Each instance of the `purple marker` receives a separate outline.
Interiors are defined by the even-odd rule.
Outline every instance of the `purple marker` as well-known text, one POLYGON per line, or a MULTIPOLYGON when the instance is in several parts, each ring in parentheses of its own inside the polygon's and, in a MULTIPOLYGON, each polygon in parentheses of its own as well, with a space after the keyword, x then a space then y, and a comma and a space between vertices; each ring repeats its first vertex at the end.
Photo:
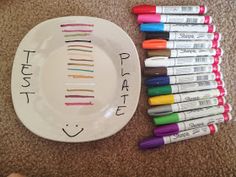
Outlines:
POLYGON ((194 138, 210 134, 212 134, 212 135, 218 131, 218 129, 216 125, 214 124, 210 124, 210 125, 185 131, 179 133, 174 135, 161 137, 152 137, 145 139, 139 143, 139 147, 144 150, 149 149, 158 148, 166 144, 168 144, 176 142, 194 138))

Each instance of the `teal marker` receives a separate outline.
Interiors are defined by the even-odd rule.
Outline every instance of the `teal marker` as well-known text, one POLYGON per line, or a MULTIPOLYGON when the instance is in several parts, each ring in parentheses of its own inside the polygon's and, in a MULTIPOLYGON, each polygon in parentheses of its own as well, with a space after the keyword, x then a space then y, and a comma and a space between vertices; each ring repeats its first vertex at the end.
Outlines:
POLYGON ((208 107, 194 110, 190 111, 181 112, 177 113, 173 113, 165 116, 159 116, 154 118, 153 120, 155 125, 163 125, 168 124, 175 123, 187 120, 189 120, 197 118, 202 117, 219 114, 230 112, 232 109, 231 105, 229 104, 224 104, 226 105, 208 107))
POLYGON ((204 81, 192 83, 181 84, 169 85, 164 86, 152 87, 148 88, 147 91, 148 96, 167 95, 165 94, 178 93, 184 92, 197 91, 201 90, 212 89, 222 87, 224 87, 224 84, 222 80, 213 81, 215 80, 211 81, 204 81))

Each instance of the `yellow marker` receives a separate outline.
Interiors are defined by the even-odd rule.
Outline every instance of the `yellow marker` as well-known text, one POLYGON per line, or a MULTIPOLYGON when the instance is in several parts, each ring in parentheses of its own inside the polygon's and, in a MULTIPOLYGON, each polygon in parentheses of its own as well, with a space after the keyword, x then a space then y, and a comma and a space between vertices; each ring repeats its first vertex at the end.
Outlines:
POLYGON ((157 96, 151 97, 148 99, 148 103, 151 105, 158 105, 173 104, 175 102, 174 95, 164 95, 160 96, 157 96))
POLYGON ((171 104, 181 102, 192 101, 204 99, 215 98, 213 97, 223 96, 227 94, 226 90, 222 88, 218 88, 218 89, 205 90, 201 91, 191 92, 177 94, 173 94, 158 96, 150 97, 148 101, 150 105, 158 105, 171 104))

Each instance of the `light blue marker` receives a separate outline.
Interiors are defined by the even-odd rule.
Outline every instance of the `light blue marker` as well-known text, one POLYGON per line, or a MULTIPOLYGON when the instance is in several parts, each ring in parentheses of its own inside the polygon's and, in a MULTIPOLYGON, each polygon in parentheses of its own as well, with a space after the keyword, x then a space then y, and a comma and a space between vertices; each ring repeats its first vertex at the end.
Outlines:
POLYGON ((186 24, 173 24, 155 23, 145 23, 140 25, 140 30, 143 32, 162 32, 167 31, 184 32, 207 32, 211 33, 216 31, 214 30, 216 30, 214 25, 204 25, 186 24))

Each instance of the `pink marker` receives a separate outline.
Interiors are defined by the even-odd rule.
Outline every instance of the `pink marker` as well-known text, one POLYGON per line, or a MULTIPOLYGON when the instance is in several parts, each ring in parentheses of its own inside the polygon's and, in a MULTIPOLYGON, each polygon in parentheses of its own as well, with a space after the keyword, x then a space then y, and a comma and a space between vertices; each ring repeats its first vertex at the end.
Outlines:
POLYGON ((138 15, 138 19, 137 17, 138 23, 161 23, 159 22, 168 23, 184 23, 201 24, 208 24, 212 23, 212 17, 210 16, 205 16, 187 15, 169 15, 151 14, 140 14, 142 15, 138 15))

